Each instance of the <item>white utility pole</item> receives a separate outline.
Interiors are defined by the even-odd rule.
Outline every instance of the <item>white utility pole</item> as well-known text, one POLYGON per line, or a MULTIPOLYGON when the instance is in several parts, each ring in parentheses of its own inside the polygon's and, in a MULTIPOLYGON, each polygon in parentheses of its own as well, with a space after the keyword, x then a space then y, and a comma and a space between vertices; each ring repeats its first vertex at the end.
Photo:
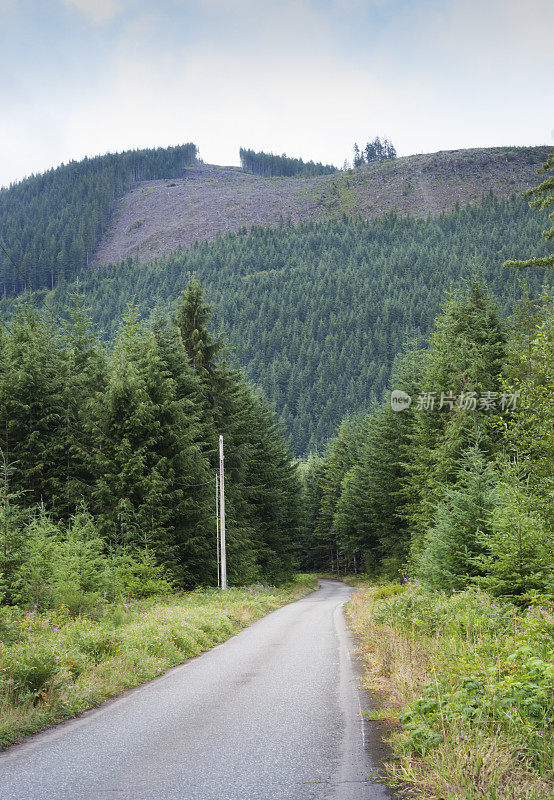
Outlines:
POLYGON ((220 544, 219 521, 219 497, 218 474, 216 469, 215 478, 215 495, 216 503, 215 507, 216 515, 216 537, 217 559, 217 582, 218 588, 220 585, 220 544))
POLYGON ((221 551, 221 586, 222 590, 227 589, 226 549, 225 528, 225 507, 224 484, 224 463, 223 436, 219 435, 220 470, 219 484, 220 498, 220 529, 221 551))

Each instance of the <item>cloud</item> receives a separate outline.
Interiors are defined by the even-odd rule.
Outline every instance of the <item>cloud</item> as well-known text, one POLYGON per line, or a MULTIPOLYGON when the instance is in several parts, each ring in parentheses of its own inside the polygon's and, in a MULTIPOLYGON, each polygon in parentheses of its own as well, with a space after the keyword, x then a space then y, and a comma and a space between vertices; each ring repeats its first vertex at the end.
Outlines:
POLYGON ((96 24, 102 24, 110 21, 124 10, 127 4, 124 0, 64 0, 66 6, 79 10, 96 24))
POLYGON ((94 24, 82 25, 74 14, 65 14, 45 32, 37 22, 36 32, 27 21, 25 55, 19 62, 4 51, 5 71, 14 81, 2 84, 4 127, 0 127, 0 148, 4 156, 0 183, 70 158, 133 147, 159 146, 195 140, 207 162, 237 163, 240 144, 341 165, 354 141, 363 142, 381 134, 390 137, 400 154, 466 147, 549 142, 553 125, 551 96, 552 52, 547 39, 554 24, 551 0, 528 0, 525 9, 515 0, 156 0, 63 0, 94 24))
MULTIPOLYGON (((193 140, 199 144, 203 157, 209 161, 237 163, 239 145, 250 146, 342 163, 350 148, 357 117, 362 119, 361 128, 373 130, 372 116, 384 114, 387 101, 376 83, 364 76, 366 106, 360 107, 357 68, 341 59, 334 46, 331 31, 319 25, 319 42, 307 48, 305 36, 292 35, 279 38, 277 47, 258 35, 240 43, 232 36, 227 41, 189 42, 168 49, 166 42, 156 45, 151 33, 161 21, 150 16, 129 26, 118 47, 109 83, 84 105, 71 109, 67 123, 71 140, 82 142, 90 152, 125 146, 147 146, 193 140), (109 120, 109 125, 92 128, 89 120, 109 120)), ((267 17, 262 24, 265 29, 268 24, 267 17)))

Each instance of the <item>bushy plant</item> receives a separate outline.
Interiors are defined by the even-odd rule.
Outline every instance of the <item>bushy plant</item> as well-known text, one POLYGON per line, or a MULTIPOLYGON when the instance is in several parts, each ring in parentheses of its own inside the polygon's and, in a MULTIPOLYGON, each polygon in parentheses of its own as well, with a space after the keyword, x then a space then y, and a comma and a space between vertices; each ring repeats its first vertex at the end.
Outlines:
POLYGON ((503 596, 520 605, 525 605, 534 594, 542 592, 554 592, 554 546, 551 533, 540 511, 540 506, 521 480, 515 469, 506 469, 505 479, 498 489, 496 506, 493 513, 491 529, 486 536, 481 536, 481 544, 484 551, 479 560, 482 574, 476 582, 495 596, 503 596))
POLYGON ((11 658, 6 654, 0 661, 0 679, 3 691, 19 702, 29 699, 37 700, 46 698, 46 694, 53 684, 58 672, 58 667, 55 656, 50 649, 29 644, 15 652, 11 658))
POLYGON ((42 508, 38 513, 30 521, 25 530, 23 558, 15 583, 18 588, 18 599, 24 606, 33 606, 40 610, 51 607, 54 603, 55 591, 55 583, 54 570, 55 566, 60 563, 60 531, 42 508))
POLYGON ((482 552, 483 542, 489 535, 491 527, 491 516, 494 505, 494 492, 495 480, 492 467, 486 463, 484 452, 476 444, 464 451, 456 472, 456 481, 454 485, 444 487, 444 496, 437 509, 436 523, 427 536, 425 547, 419 561, 417 573, 421 581, 431 588, 441 590, 463 589, 479 572, 479 557, 482 552))
POLYGON ((429 653, 431 678, 417 698, 406 706, 400 716, 404 731, 400 747, 417 756, 424 756, 442 743, 451 730, 465 725, 482 729, 482 736, 492 738, 500 732, 518 754, 518 759, 545 776, 550 772, 554 755, 554 608, 550 605, 531 606, 521 615, 511 603, 497 601, 478 588, 448 595, 413 586, 401 594, 376 602, 372 616, 378 624, 386 624, 410 639, 415 640, 423 651, 429 653))
POLYGON ((12 609, 5 607, 0 607, 0 643, 11 643, 17 641, 22 638, 22 633, 21 628, 17 623, 17 617, 12 609))
POLYGON ((154 555, 150 550, 145 549, 132 554, 128 553, 118 556, 113 560, 111 568, 112 592, 117 596, 128 596, 140 599, 158 595, 168 595, 175 591, 173 584, 166 576, 164 568, 156 562, 154 555))

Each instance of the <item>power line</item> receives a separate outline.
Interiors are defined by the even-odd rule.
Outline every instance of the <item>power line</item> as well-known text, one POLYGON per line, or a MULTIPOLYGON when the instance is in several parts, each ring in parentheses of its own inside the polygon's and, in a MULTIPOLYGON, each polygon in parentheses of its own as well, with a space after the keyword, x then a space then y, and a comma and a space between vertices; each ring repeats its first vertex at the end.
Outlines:
POLYGON ((8 258, 16 270, 19 275, 20 278, 24 280, 22 273, 20 268, 13 259, 2 243, 0 241, 0 247, 5 254, 8 258))

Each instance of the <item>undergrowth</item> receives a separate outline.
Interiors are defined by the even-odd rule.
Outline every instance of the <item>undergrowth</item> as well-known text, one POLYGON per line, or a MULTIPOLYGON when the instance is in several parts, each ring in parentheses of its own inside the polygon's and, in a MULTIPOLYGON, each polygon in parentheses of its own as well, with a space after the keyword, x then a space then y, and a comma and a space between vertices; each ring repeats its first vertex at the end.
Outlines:
POLYGON ((72 717, 130 688, 149 680, 226 639, 272 610, 301 597, 318 587, 315 575, 300 575, 284 588, 260 585, 226 590, 208 589, 164 597, 157 597, 104 606, 101 614, 94 618, 83 616, 73 617, 65 606, 48 613, 26 612, 13 608, 0 609, 0 746, 7 746, 27 734, 42 729, 55 722, 72 717))
POLYGON ((391 738, 395 759, 387 765, 389 781, 407 796, 455 800, 550 800, 554 792, 554 610, 550 604, 539 601, 522 612, 475 589, 449 595, 427 591, 417 586, 392 585, 358 591, 347 608, 351 625, 358 634, 366 664, 365 679, 369 687, 382 691, 386 698, 375 716, 387 717, 399 723, 391 738))

